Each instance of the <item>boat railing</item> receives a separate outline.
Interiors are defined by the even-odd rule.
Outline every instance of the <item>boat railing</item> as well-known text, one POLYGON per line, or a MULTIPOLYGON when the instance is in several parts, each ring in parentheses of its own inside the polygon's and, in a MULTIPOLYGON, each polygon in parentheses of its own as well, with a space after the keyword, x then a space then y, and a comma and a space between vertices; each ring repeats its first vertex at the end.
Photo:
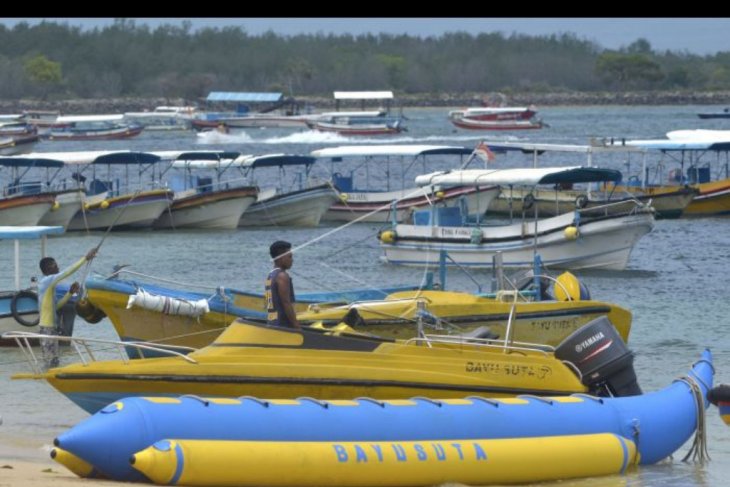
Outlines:
POLYGON ((464 335, 449 335, 423 334, 422 336, 410 338, 405 340, 405 344, 413 344, 430 346, 434 344, 459 345, 465 345, 488 348, 503 350, 509 352, 538 352, 547 355, 554 353, 555 348, 549 345, 526 342, 511 341, 506 344, 504 340, 489 338, 484 338, 472 337, 464 335))
POLYGON ((632 196, 631 198, 625 200, 608 202, 600 205, 593 206, 586 208, 577 208, 575 211, 583 217, 590 218, 598 213, 602 213, 606 216, 624 213, 630 215, 638 213, 647 209, 651 208, 651 199, 649 202, 645 203, 632 196), (633 203, 633 207, 626 212, 611 211, 612 209, 627 205, 629 203, 633 203))
POLYGON ((51 340, 61 342, 67 342, 73 347, 84 367, 97 360, 91 345, 102 346, 106 349, 116 349, 123 363, 128 364, 131 360, 126 352, 127 347, 135 348, 140 356, 144 357, 144 351, 148 351, 180 357, 190 363, 198 362, 179 350, 196 351, 194 348, 182 346, 169 346, 146 342, 129 342, 110 340, 49 335, 20 331, 10 331, 2 334, 2 339, 13 339, 21 350, 35 374, 43 373, 42 357, 38 357, 32 346, 31 340, 51 340))

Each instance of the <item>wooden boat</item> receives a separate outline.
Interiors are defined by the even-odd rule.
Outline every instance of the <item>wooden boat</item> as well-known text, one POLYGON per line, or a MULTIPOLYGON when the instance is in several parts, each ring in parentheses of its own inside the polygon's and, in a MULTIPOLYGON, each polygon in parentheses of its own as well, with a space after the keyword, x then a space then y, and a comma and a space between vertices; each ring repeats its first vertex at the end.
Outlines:
POLYGON ((52 198, 51 205, 33 224, 48 226, 62 226, 65 230, 74 216, 81 208, 84 198, 84 191, 78 187, 72 188, 66 188, 66 181, 56 182, 57 177, 65 166, 64 160, 56 158, 56 154, 38 154, 33 153, 10 157, 0 157, 0 165, 11 170, 13 183, 5 190, 11 194, 24 195, 28 197, 37 196, 44 199, 52 198))
POLYGON ((170 169, 182 171, 168 178, 168 187, 176 192, 169 209, 161 214, 154 224, 155 228, 206 228, 233 229, 237 228, 242 215, 258 197, 258 188, 254 186, 242 186, 221 181, 222 176, 240 153, 217 151, 179 151, 177 152, 155 152, 164 160, 170 162, 170 169), (197 175, 206 171, 212 171, 216 178, 215 183, 211 177, 204 177, 197 175))
MULTIPOLYGON (((589 209, 590 214, 581 210, 540 220, 535 209, 533 222, 525 215, 517 222, 505 224, 464 224, 464 216, 460 209, 434 207, 414 213, 413 224, 398 224, 380 234, 381 245, 387 261, 395 264, 429 266, 449 258, 447 265, 490 267, 494 256, 500 252, 507 267, 530 267, 535 253, 539 253, 547 267, 567 269, 596 268, 621 270, 626 267, 632 249, 638 239, 651 231, 654 225, 653 209, 637 202, 629 211, 619 212, 605 210, 605 214, 597 214, 595 209, 589 209)), ((463 170, 428 174, 415 178, 418 185, 472 185, 533 186, 540 184, 552 184, 620 180, 621 174, 614 170, 580 167, 486 170, 463 170)))
POLYGON ((394 220, 400 222, 405 220, 416 210, 427 208, 436 201, 441 205, 452 207, 464 205, 472 217, 483 213, 498 193, 497 187, 481 186, 455 186, 435 189, 429 186, 420 188, 412 184, 414 175, 435 170, 461 166, 474 151, 468 147, 425 145, 367 145, 363 146, 342 146, 316 150, 311 153, 326 165, 329 161, 332 183, 340 192, 340 199, 334 203, 323 217, 325 221, 357 221, 385 223, 394 220), (344 159, 357 162, 367 170, 365 181, 356 177, 357 170, 351 171, 349 175, 342 174, 336 168, 344 159))
POLYGON ((471 107, 461 110, 453 110, 448 113, 448 119, 459 119, 466 118, 471 120, 488 121, 523 120, 531 120, 537 113, 535 106, 525 107, 513 107, 503 106, 497 107, 487 106, 485 107, 471 107))
MULTIPOLYGON (((89 361, 57 368, 41 374, 36 363, 33 374, 17 374, 14 378, 43 379, 83 409, 92 413, 115 401, 128 396, 176 396, 184 394, 223 397, 255 396, 288 399, 305 396, 320 399, 347 399, 364 396, 380 399, 404 399, 416 396, 459 398, 474 394, 496 397, 510 397, 518 394, 559 395, 581 392, 621 395, 638 393, 632 366, 633 357, 607 318, 603 317, 576 332, 555 351, 549 346, 451 336, 428 335, 407 341, 386 339, 352 332, 305 327, 301 329, 272 327, 236 320, 209 346, 186 355, 138 360, 89 361), (583 384, 576 373, 576 366, 582 371, 583 384)), ((16 337, 22 342, 23 334, 5 334, 6 339, 16 337)), ((93 343, 97 340, 58 338, 93 343)))
POLYGON ((47 136, 49 140, 56 141, 66 140, 70 141, 87 140, 113 140, 129 138, 137 136, 144 130, 144 126, 133 124, 122 123, 123 115, 99 115, 97 116, 60 116, 56 119, 57 124, 52 126, 47 136))
POLYGON ((335 118, 332 122, 318 121, 307 121, 307 125, 310 129, 325 132, 333 132, 347 136, 366 136, 389 135, 397 134, 405 130, 399 119, 395 120, 371 121, 367 123, 363 121, 356 122, 352 119, 344 118, 335 118))
MULTIPOLYGON (((631 313, 622 307, 609 303, 587 299, 560 301, 554 299, 531 300, 528 294, 521 294, 516 291, 500 291, 495 295, 483 296, 460 292, 437 290, 416 290, 393 293, 381 300, 371 301, 360 301, 337 306, 312 304, 306 311, 296 313, 300 324, 335 326, 343 321, 357 331, 392 338, 411 338, 417 336, 420 330, 446 334, 469 334, 504 340, 508 333, 515 341, 557 346, 569 335, 589 322, 601 316, 607 316, 616 328, 624 342, 628 342, 631 325, 631 313)), ((559 279, 555 287, 562 286, 559 279)))
MULTIPOLYGON (((675 161, 678 165, 666 173, 657 169, 657 177, 653 180, 639 176, 636 181, 641 189, 656 196, 662 195, 675 191, 681 187, 689 186, 698 192, 682 213, 682 217, 700 217, 726 215, 730 213, 730 180, 727 161, 723 164, 719 164, 719 154, 730 152, 730 131, 690 131, 682 130, 667 133, 668 139, 640 140, 613 140, 614 144, 623 144, 643 148, 650 152, 657 152, 675 161), (717 157, 718 162, 702 161, 702 157, 709 153, 714 153, 717 157)), ((634 191, 638 189, 634 186, 621 186, 621 190, 634 191)), ((648 171, 644 168, 642 174, 648 171)))
POLYGON ((518 119, 512 120, 482 120, 465 117, 456 117, 451 119, 452 124, 462 129, 477 130, 514 130, 541 129, 544 125, 541 119, 535 120, 531 119, 527 120, 518 119))
POLYGON ((242 170, 244 177, 254 179, 255 173, 263 169, 278 169, 278 186, 261 189, 256 201, 244 213, 239 222, 238 227, 261 226, 283 226, 314 227, 318 226, 322 217, 328 209, 339 197, 330 184, 318 184, 311 182, 312 186, 304 186, 303 181, 309 181, 311 168, 316 161, 315 157, 281 154, 269 154, 258 156, 240 156, 236 162, 242 170), (294 168, 304 168, 303 178, 293 181, 285 173, 294 168))
POLYGON ((324 401, 305 398, 286 400, 247 398, 230 399, 186 397, 160 399, 152 397, 124 398, 56 437, 53 458, 82 477, 102 476, 115 481, 152 481, 161 485, 339 486, 423 486, 455 483, 473 485, 527 483, 624 472, 630 466, 655 464, 678 450, 694 434, 705 434, 701 423, 708 403, 704 397, 713 384, 712 356, 707 349, 685 377, 658 391, 629 397, 598 398, 582 394, 565 397, 519 396, 511 400, 479 397, 451 399, 414 398, 405 400, 376 400, 369 398, 324 401), (286 471, 285 479, 277 472, 286 471))
MULTIPOLYGON (((198 291, 172 288, 147 281, 121 279, 118 273, 111 278, 91 277, 86 279, 87 300, 109 318, 121 340, 133 342, 141 341, 157 343, 170 347, 174 346, 194 348, 201 348, 208 345, 237 317, 262 322, 266 321, 265 302, 262 294, 223 287, 216 291, 198 291), (133 298, 141 290, 169 302, 206 303, 207 311, 192 310, 174 313, 169 309, 165 312, 140 306, 133 298)), ((430 274, 427 280, 419 286, 384 287, 380 289, 354 289, 326 292, 298 293, 295 308, 298 312, 303 312, 312 304, 327 305, 344 304, 355 301, 370 301, 383 298, 395 292, 419 289, 430 289, 433 284, 430 274)), ((129 356, 137 357, 135 348, 127 348, 129 356)), ((120 272, 126 274, 123 268, 120 272)))
MULTIPOLYGON (((20 240, 41 240, 41 258, 45 256, 46 241, 48 235, 56 235, 64 233, 64 229, 59 226, 27 226, 23 227, 11 226, 0 226, 0 240, 14 240, 15 255, 14 260, 14 290, 0 291, 0 334, 11 331, 26 331, 38 333, 38 301, 37 292, 32 289, 21 289, 20 240)), ((70 317, 70 321, 65 319, 62 333, 66 336, 70 336, 73 329, 73 317, 70 317)), ((15 345, 14 340, 7 340, 0 338, 0 346, 15 345)), ((37 339, 32 341, 33 345, 37 343, 37 339)))
POLYGON ((123 185, 119 179, 112 179, 112 166, 146 165, 154 172, 154 165, 160 161, 160 157, 152 153, 125 151, 89 151, 47 154, 37 153, 38 157, 62 159, 67 166, 75 168, 75 177, 79 180, 85 179, 84 173, 91 168, 94 178, 86 189, 86 196, 81 209, 69 223, 68 230, 118 229, 133 228, 149 228, 169 206, 173 197, 173 191, 166 188, 158 189, 148 189, 144 188, 133 190, 128 173, 123 185), (108 178, 103 180, 96 168, 103 165, 107 167, 108 178))
MULTIPOLYGON (((649 205, 655 210, 655 219, 679 218, 698 192, 695 188, 681 187, 658 194, 648 188, 644 191, 640 188, 636 176, 631 176, 628 182, 632 189, 627 189, 625 184, 613 183, 594 188, 586 187, 580 189, 574 188, 573 184, 557 185, 550 189, 515 187, 506 188, 489 206, 489 215, 504 215, 517 214, 526 210, 526 206, 536 206, 541 216, 555 216, 572 211, 577 208, 589 213, 590 208, 599 207, 598 212, 612 211, 625 212, 635 205, 636 201, 649 205), (611 203, 611 207, 604 206, 611 203)), ((519 152, 531 156, 533 166, 538 167, 541 158, 556 156, 565 157, 569 155, 582 154, 586 156, 586 166, 594 166, 599 156, 604 156, 604 159, 617 155, 628 160, 632 156, 646 157, 646 151, 640 148, 629 146, 580 145, 484 141, 493 152, 509 153, 519 152)))

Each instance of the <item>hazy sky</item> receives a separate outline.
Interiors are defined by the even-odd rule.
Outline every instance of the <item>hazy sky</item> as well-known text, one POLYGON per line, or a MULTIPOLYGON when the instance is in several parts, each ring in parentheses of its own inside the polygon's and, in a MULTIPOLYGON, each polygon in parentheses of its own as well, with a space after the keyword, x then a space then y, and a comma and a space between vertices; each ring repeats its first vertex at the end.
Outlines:
MULTIPOLYGON (((283 35, 318 32, 339 34, 350 33, 355 35, 368 32, 377 33, 406 34, 422 36, 437 36, 447 32, 463 31, 474 34, 499 31, 509 35, 514 32, 531 35, 543 35, 566 32, 575 33, 578 37, 594 41, 606 48, 618 48, 627 45, 641 37, 647 39, 655 50, 687 51, 698 54, 713 54, 717 52, 730 50, 730 18, 496 18, 187 18, 135 18, 136 23, 145 23, 153 27, 163 24, 180 25, 184 19, 191 21, 194 28, 207 27, 242 26, 251 34, 260 34, 268 30, 283 35)), ((46 20, 92 28, 106 26, 113 22, 113 18, 47 18, 46 20)), ((41 22, 42 18, 0 18, 0 24, 11 26, 21 21, 26 21, 33 24, 41 22)))

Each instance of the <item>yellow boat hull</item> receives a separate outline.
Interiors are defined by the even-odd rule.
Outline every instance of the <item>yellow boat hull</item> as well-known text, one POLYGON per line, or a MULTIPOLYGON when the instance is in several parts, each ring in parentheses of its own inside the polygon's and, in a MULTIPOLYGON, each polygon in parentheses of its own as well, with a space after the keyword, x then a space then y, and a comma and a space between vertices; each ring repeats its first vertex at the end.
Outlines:
POLYGON ((483 485, 537 482, 623 473, 628 466, 638 463, 637 449, 633 441, 613 434, 595 434, 524 438, 459 440, 336 442, 327 441, 317 442, 230 441, 216 440, 162 440, 131 457, 132 465, 155 483, 164 485, 294 487, 428 486, 454 482, 469 485, 483 485))
POLYGON ((282 399, 291 399, 308 396, 323 399, 350 399, 363 396, 394 399, 422 396, 446 398, 458 398, 476 394, 493 397, 510 397, 518 394, 561 395, 588 391, 573 371, 550 352, 529 348, 509 349, 499 346, 465 342, 420 344, 408 341, 391 341, 354 335, 336 336, 324 331, 275 328, 235 322, 210 346, 187 355, 193 362, 181 357, 171 357, 128 361, 114 360, 71 365, 53 369, 39 376, 22 375, 18 378, 42 378, 87 411, 94 412, 109 403, 127 396, 176 396, 184 394, 217 397, 251 396, 282 399))
MULTIPOLYGON (((730 214, 730 179, 723 179, 723 180, 694 184, 688 186, 699 191, 682 213, 682 217, 692 217, 715 216, 719 215, 730 214)), ((650 195, 655 195, 659 196, 671 192, 677 191, 680 186, 654 186, 643 189, 628 187, 621 187, 622 190, 632 191, 630 190, 642 191, 650 195)))
POLYGON ((391 294, 386 300, 360 303, 354 305, 323 308, 313 305, 309 311, 298 313, 298 319, 304 323, 323 322, 332 324, 343 320, 351 309, 356 309, 363 321, 357 325, 349 324, 357 330, 391 338, 409 338, 417 335, 418 304, 422 301, 425 310, 439 318, 446 323, 436 326, 425 324, 423 329, 428 333, 436 331, 440 333, 463 333, 482 326, 488 327, 492 337, 499 339, 505 339, 509 318, 514 306, 514 313, 510 335, 513 341, 557 346, 569 335, 589 322, 601 316, 607 316, 619 333, 624 342, 628 342, 632 319, 631 312, 619 306, 599 301, 514 301, 514 297, 506 293, 503 300, 481 297, 466 293, 443 291, 407 291, 391 294))

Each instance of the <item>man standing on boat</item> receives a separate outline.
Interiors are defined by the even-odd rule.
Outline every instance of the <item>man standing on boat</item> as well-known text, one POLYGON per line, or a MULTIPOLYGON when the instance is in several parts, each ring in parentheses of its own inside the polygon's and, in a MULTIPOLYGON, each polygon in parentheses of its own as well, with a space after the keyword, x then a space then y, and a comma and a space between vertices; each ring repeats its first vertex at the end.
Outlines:
POLYGON ((294 306, 295 298, 293 284, 287 270, 291 268, 293 263, 293 256, 290 243, 285 241, 276 241, 270 247, 270 254, 274 262, 274 268, 269 274, 265 283, 265 297, 268 315, 267 320, 269 325, 297 328, 301 328, 296 316, 294 306))
MULTIPOLYGON (((57 334, 60 327, 58 311, 66 304, 72 295, 78 291, 79 285, 76 281, 69 287, 69 291, 59 300, 56 299, 56 286, 63 280, 78 270, 83 264, 92 260, 96 255, 98 248, 94 246, 84 257, 61 272, 54 258, 46 257, 40 260, 40 268, 44 276, 40 281, 38 289, 40 321, 40 334, 53 336, 57 334)), ((41 345, 45 370, 59 366, 59 340, 41 338, 41 345)))

